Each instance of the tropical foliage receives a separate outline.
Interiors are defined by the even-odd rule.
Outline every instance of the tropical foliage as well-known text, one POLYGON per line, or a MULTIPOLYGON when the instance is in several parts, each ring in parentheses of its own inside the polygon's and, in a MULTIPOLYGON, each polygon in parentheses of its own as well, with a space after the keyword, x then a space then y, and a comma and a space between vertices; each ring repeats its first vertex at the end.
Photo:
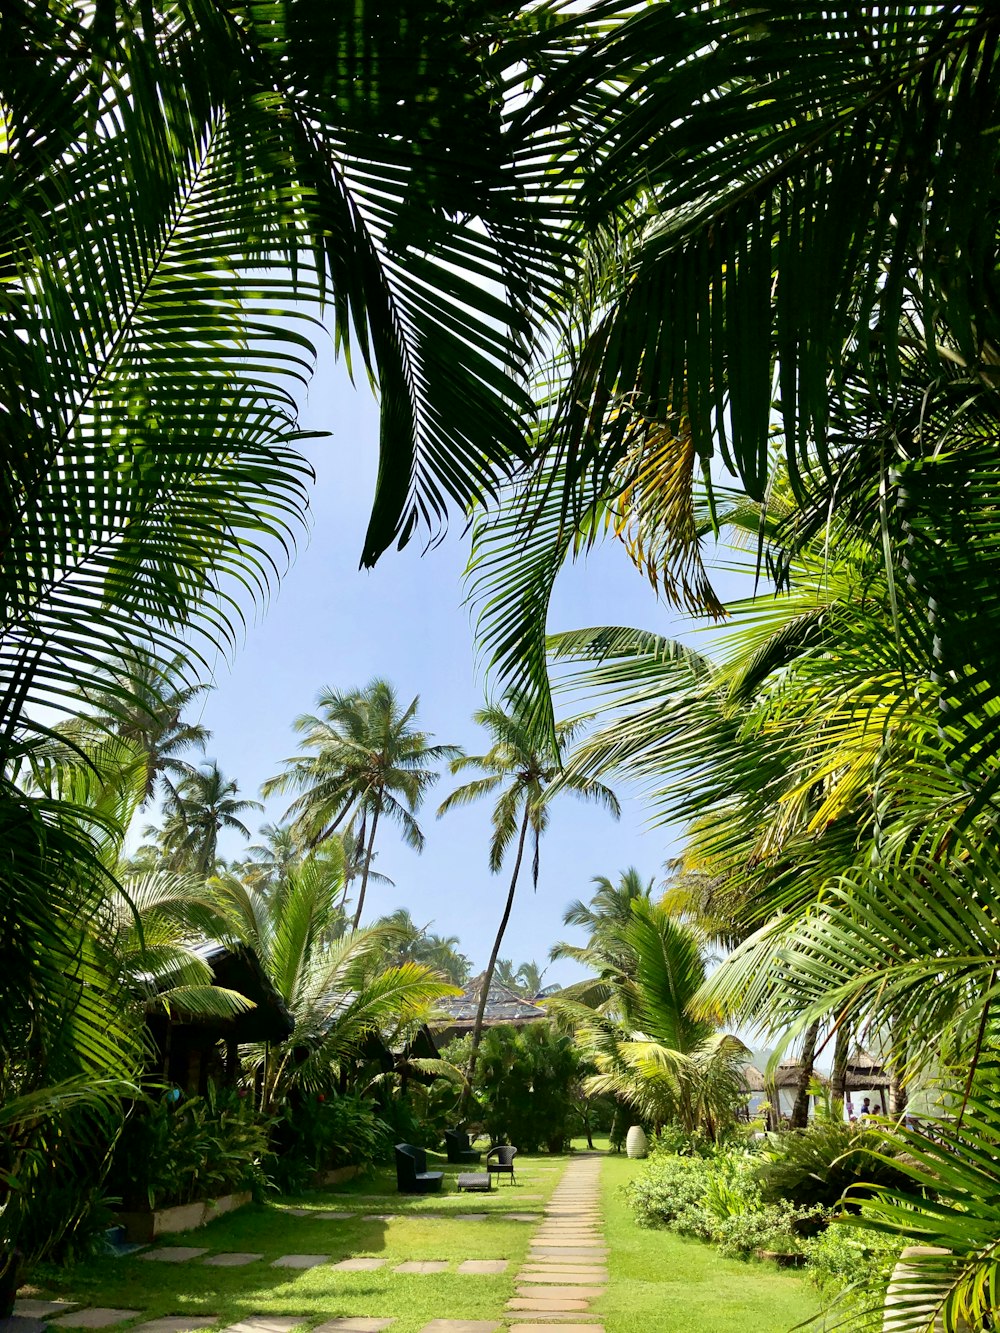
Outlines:
POLYGON ((737 1037, 718 1033, 711 1021, 693 1016, 691 1003, 706 978, 702 942, 696 933, 639 893, 631 901, 629 920, 620 924, 609 917, 601 921, 584 956, 598 971, 597 977, 566 988, 548 1001, 552 1011, 576 1027, 578 1038, 598 1070, 587 1082, 588 1091, 612 1095, 634 1109, 640 1119, 658 1129, 670 1123, 690 1134, 705 1133, 711 1140, 735 1121, 746 1102, 741 1070, 749 1054, 737 1037))
POLYGON ((302 736, 306 754, 285 761, 285 772, 264 784, 264 794, 300 791, 284 817, 294 818, 293 835, 310 847, 320 844, 347 821, 355 826, 361 865, 361 878, 353 924, 357 930, 363 911, 380 818, 399 824, 408 845, 420 851, 425 838, 414 816, 428 788, 440 777, 435 765, 458 754, 456 747, 430 744, 428 735, 415 727, 419 697, 402 709, 389 682, 375 679, 362 690, 340 692, 326 689, 318 698, 319 713, 300 716, 293 725, 302 736))

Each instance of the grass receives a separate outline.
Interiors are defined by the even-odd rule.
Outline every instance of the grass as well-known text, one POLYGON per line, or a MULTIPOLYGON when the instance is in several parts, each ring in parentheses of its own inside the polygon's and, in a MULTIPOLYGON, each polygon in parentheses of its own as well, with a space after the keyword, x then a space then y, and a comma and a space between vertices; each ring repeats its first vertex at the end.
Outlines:
POLYGON ((609 1244, 609 1283, 606 1295, 593 1305, 591 1314, 603 1322, 608 1333, 692 1333, 696 1330, 709 1330, 713 1333, 784 1333, 815 1314, 820 1303, 803 1275, 779 1270, 761 1262, 724 1259, 715 1249, 696 1240, 677 1236, 669 1231, 638 1228, 620 1190, 641 1165, 624 1157, 610 1156, 604 1162, 602 1175, 605 1234, 609 1244))
POLYGON ((409 1197, 396 1194, 394 1171, 384 1169, 342 1186, 240 1210, 198 1230, 169 1237, 161 1243, 204 1247, 211 1253, 237 1250, 264 1254, 264 1260, 239 1268, 206 1267, 198 1261, 176 1265, 146 1262, 136 1256, 94 1259, 65 1269, 48 1269, 34 1279, 37 1294, 142 1312, 140 1317, 115 1330, 165 1315, 217 1318, 221 1328, 252 1315, 299 1316, 314 1324, 342 1315, 394 1316, 393 1333, 416 1333, 435 1317, 496 1319, 514 1293, 514 1279, 535 1226, 505 1219, 507 1212, 541 1212, 565 1165, 566 1158, 518 1158, 518 1186, 501 1185, 491 1195, 455 1193, 454 1177, 462 1168, 429 1161, 429 1167, 447 1172, 442 1195, 409 1197), (307 1270, 274 1269, 269 1261, 287 1253, 328 1254, 332 1260, 369 1255, 387 1261, 381 1270, 348 1274, 323 1265, 307 1270), (493 1276, 459 1274, 455 1269, 462 1259, 505 1258, 511 1262, 506 1274, 493 1276), (395 1274, 391 1268, 400 1262, 425 1259, 450 1260, 452 1270, 430 1275, 395 1274), (323 1220, 289 1214, 289 1207, 353 1212, 349 1220, 323 1220), (484 1221, 461 1222, 458 1213, 488 1212, 484 1221), (364 1212, 393 1213, 392 1220, 361 1220, 364 1212))

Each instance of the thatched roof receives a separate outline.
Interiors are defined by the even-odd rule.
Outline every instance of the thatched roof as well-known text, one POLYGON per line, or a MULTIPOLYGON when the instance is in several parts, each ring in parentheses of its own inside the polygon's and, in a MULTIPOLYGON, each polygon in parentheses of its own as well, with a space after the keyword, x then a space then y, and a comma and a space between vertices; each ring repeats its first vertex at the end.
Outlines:
MULTIPOLYGON (((797 1087, 803 1067, 800 1061, 786 1061, 779 1064, 773 1073, 766 1081, 775 1088, 782 1088, 797 1087)), ((813 1079, 825 1084, 828 1080, 818 1071, 814 1069, 811 1075, 813 1079)))
MULTIPOLYGON (((510 1025, 519 1026, 547 1017, 546 1011, 500 982, 494 977, 490 985, 484 1017, 484 1026, 510 1025)), ((437 1009, 448 1016, 445 1026, 451 1032, 471 1031, 474 1025, 485 977, 485 971, 471 980, 459 995, 445 998, 437 1002, 437 1009)))
POLYGON ((867 1052, 859 1051, 849 1058, 846 1068, 845 1086, 848 1091, 867 1090, 890 1086, 890 1076, 881 1061, 867 1052))
POLYGON ((762 1092, 766 1091, 766 1081, 761 1071, 752 1065, 748 1065, 743 1068, 742 1073, 744 1082, 748 1090, 752 1093, 762 1092))

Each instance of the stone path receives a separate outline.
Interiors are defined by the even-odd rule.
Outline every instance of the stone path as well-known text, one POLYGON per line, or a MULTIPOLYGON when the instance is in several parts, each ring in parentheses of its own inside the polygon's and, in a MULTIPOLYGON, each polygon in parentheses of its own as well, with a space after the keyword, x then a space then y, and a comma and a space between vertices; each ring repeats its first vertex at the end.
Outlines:
POLYGON ((604 1293, 607 1277, 606 1248, 601 1231, 600 1194, 601 1158, 595 1155, 571 1160, 545 1211, 545 1221, 532 1240, 528 1257, 517 1278, 517 1296, 508 1303, 508 1309, 519 1322, 512 1323, 506 1333, 534 1333, 558 1323, 564 1333, 604 1333, 603 1326, 586 1316, 592 1300, 604 1293))

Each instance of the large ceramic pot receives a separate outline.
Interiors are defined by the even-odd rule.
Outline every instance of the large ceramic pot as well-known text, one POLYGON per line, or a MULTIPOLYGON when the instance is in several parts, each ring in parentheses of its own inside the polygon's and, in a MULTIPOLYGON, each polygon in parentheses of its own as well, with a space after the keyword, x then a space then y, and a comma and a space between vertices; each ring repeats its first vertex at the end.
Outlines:
POLYGON ((626 1138, 626 1148, 627 1156, 631 1159, 640 1159, 647 1157, 648 1147, 647 1137, 642 1127, 638 1125, 634 1125, 628 1130, 626 1138))

